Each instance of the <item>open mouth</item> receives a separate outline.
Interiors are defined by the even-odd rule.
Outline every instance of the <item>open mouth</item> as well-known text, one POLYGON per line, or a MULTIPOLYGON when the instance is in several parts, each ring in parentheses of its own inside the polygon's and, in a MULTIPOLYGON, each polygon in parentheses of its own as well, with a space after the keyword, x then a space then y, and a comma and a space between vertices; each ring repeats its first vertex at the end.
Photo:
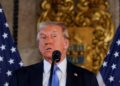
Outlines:
POLYGON ((48 48, 45 50, 52 50, 52 48, 48 48))

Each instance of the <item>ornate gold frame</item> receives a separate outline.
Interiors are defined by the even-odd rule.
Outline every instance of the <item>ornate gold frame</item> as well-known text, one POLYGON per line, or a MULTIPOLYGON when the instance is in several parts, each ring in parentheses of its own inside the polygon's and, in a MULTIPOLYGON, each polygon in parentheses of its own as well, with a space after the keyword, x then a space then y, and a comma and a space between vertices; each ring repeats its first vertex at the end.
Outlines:
POLYGON ((68 28, 70 36, 70 40, 71 46, 75 47, 73 49, 70 48, 68 54, 68 56, 72 56, 73 60, 72 61, 77 57, 82 56, 84 57, 84 61, 82 64, 78 64, 78 65, 94 72, 97 72, 99 69, 100 65, 101 65, 104 58, 105 57, 109 47, 109 45, 111 41, 114 34, 114 26, 112 20, 111 15, 108 11, 108 2, 105 0, 43 0, 41 4, 40 2, 40 14, 39 21, 53 21, 64 22, 68 28), (82 48, 80 49, 77 48, 82 48), (74 46, 78 46, 76 47, 74 46))

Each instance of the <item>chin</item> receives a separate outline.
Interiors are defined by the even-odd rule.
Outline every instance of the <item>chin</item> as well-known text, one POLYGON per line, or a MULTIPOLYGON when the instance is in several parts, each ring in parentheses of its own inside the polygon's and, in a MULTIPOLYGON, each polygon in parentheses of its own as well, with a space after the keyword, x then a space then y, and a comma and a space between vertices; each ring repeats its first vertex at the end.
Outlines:
POLYGON ((51 54, 49 55, 45 55, 44 58, 48 59, 52 59, 52 55, 51 54))

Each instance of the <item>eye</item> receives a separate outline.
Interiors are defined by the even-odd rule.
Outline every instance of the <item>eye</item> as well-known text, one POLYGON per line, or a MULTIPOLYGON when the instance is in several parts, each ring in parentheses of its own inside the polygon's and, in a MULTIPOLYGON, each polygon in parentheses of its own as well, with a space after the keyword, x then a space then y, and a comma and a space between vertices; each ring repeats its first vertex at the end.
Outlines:
POLYGON ((46 36, 44 35, 39 36, 42 38, 40 39, 46 39, 46 36))
POLYGON ((52 37, 57 37, 57 35, 55 34, 53 34, 52 37))

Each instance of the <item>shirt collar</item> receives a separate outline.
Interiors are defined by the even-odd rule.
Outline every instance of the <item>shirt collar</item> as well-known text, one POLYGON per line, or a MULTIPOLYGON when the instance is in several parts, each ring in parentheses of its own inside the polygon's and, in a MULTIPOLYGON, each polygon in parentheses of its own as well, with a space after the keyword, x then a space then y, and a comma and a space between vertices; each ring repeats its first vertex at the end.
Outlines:
MULTIPOLYGON (((67 62, 66 58, 61 62, 57 64, 57 65, 62 73, 66 73, 67 62)), ((51 65, 48 61, 44 59, 44 73, 49 73, 50 71, 51 65)))
POLYGON ((66 69, 67 63, 66 57, 63 61, 58 64, 57 65, 62 72, 62 73, 66 73, 66 69))
POLYGON ((48 73, 50 71, 51 65, 49 62, 44 59, 44 73, 48 73))

